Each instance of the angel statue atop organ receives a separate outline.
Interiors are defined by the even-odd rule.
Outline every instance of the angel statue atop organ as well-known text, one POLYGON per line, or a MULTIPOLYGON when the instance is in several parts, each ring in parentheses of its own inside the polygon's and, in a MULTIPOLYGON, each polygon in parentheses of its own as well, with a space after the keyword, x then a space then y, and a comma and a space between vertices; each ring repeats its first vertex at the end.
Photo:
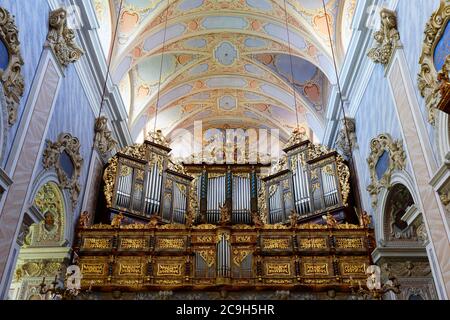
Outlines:
POLYGON ((148 135, 150 140, 154 143, 167 147, 169 144, 168 140, 165 138, 160 129, 159 129, 154 132, 149 132, 148 135))
POLYGON ((259 212, 252 212, 252 221, 255 226, 255 227, 259 228, 257 227, 263 227, 264 224, 261 219, 259 214, 257 213, 259 212))
POLYGON ((335 218, 330 213, 326 213, 328 214, 322 216, 323 220, 325 221, 328 228, 334 228, 337 224, 337 222, 335 218))
POLYGON ((291 213, 290 217, 289 215, 290 221, 290 225, 293 229, 294 228, 297 226, 298 222, 298 220, 300 217, 296 212, 295 210, 292 210, 291 213))
POLYGON ((117 215, 115 215, 111 222, 111 226, 116 227, 114 228, 119 228, 123 219, 124 219, 124 216, 121 212, 117 215))
POLYGON ((289 139, 285 146, 285 147, 289 147, 300 143, 308 139, 307 135, 306 134, 306 129, 303 127, 297 127, 293 130, 292 134, 289 139))
POLYGON ((369 227, 371 223, 371 216, 365 211, 362 212, 360 219, 360 225, 363 227, 369 227))

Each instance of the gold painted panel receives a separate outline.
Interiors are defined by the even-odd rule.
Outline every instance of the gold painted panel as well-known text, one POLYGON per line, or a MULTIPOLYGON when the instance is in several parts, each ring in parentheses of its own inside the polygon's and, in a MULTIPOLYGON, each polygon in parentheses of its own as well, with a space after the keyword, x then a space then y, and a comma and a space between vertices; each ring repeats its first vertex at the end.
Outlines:
POLYGON ((125 249, 143 249, 147 247, 147 239, 143 238, 121 238, 120 244, 120 248, 125 249))
POLYGON ((363 238, 336 238, 336 248, 349 249, 360 249, 364 248, 363 238))
POLYGON ((185 240, 181 238, 158 238, 157 241, 157 247, 160 249, 184 249, 185 245, 185 240))
POLYGON ((291 275, 291 268, 290 263, 266 263, 266 275, 270 276, 271 275, 280 275, 287 276, 291 275))
POLYGON ((103 263, 82 263, 81 266, 81 273, 84 275, 104 275, 105 271, 105 264, 103 263))
POLYGON ((289 238, 273 239, 269 239, 267 238, 262 240, 263 243, 262 244, 263 249, 289 249, 290 247, 290 240, 289 238))
POLYGON ((353 274, 360 274, 364 275, 366 271, 366 265, 365 263, 357 262, 352 263, 346 262, 342 263, 341 264, 341 268, 342 272, 344 275, 353 274))
POLYGON ((84 238, 83 244, 83 248, 88 249, 106 249, 111 248, 111 239, 109 238, 84 238))
POLYGON ((304 263, 304 267, 305 275, 329 275, 328 266, 328 264, 326 263, 304 263))
POLYGON ((182 265, 180 264, 168 264, 158 263, 157 268, 157 276, 181 276, 182 274, 182 265))
POLYGON ((142 264, 138 263, 121 263, 119 269, 119 275, 141 275, 143 270, 144 269, 142 264))
POLYGON ((323 249, 327 248, 327 239, 325 238, 311 238, 307 239, 300 239, 299 244, 300 249, 323 249))

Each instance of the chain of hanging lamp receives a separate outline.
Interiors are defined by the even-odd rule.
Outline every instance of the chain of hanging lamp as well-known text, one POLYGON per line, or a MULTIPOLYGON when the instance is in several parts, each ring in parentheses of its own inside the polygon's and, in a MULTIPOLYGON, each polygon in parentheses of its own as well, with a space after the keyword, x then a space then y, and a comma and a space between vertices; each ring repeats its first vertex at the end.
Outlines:
MULTIPOLYGON (((120 19, 123 7, 123 0, 121 0, 119 4, 119 8, 117 16, 116 23, 113 34, 111 48, 109 54, 106 73, 101 96, 99 111, 97 118, 101 116, 104 104, 108 80, 110 79, 110 72, 112 61, 114 51, 116 43, 116 39, 118 31, 120 19)), ((94 153, 95 147, 95 140, 94 138, 91 146, 90 155, 89 159, 92 159, 94 153)), ((88 168, 87 172, 89 173, 91 169, 92 161, 89 161, 88 168)), ((89 174, 86 177, 86 181, 85 186, 89 178, 89 174)), ((84 192, 83 199, 86 195, 84 192)))
MULTIPOLYGON (((293 58, 292 54, 290 37, 289 28, 288 18, 287 7, 287 0, 284 0, 285 23, 286 27, 287 38, 288 46, 288 52, 290 60, 291 82, 290 84, 292 88, 295 102, 294 104, 296 113, 296 130, 300 129, 299 128, 299 116, 297 104, 296 91, 293 66, 293 58)), ((315 282, 317 278, 315 268, 313 268, 313 282, 315 282)), ((311 231, 309 229, 308 234, 308 238, 312 237, 311 231)), ((315 258, 313 255, 312 258, 313 265, 315 265, 315 258)), ((291 219, 295 219, 297 218, 291 217, 291 219)))
POLYGON ((166 8, 165 12, 164 33, 163 37, 162 50, 160 62, 159 78, 158 83, 157 94, 155 108, 154 124, 153 129, 154 134, 156 131, 157 123, 158 111, 159 107, 160 93, 162 78, 162 71, 164 63, 165 48, 167 31, 168 16, 169 12, 170 4, 170 0, 168 0, 167 8, 166 8))
MULTIPOLYGON (((349 131, 346 123, 346 119, 347 119, 342 96, 342 91, 340 82, 340 78, 337 66, 336 56, 333 42, 331 33, 329 17, 326 5, 325 0, 322 0, 322 4, 326 20, 328 36, 332 55, 334 70, 336 78, 338 92, 339 98, 339 102, 343 118, 343 124, 345 132, 346 139, 349 147, 349 162, 351 169, 352 173, 353 187, 355 191, 354 193, 356 197, 355 201, 357 210, 361 210, 361 200, 360 193, 357 181, 355 180, 356 174, 356 169, 354 164, 353 153, 353 146, 350 137, 349 131)), ((362 212, 357 212, 358 216, 362 212)))
POLYGON ((297 95, 294 81, 293 61, 291 46, 289 27, 288 22, 287 5, 286 0, 284 0, 285 22, 287 36, 288 48, 288 53, 290 61, 290 71, 291 75, 290 84, 292 88, 293 92, 294 101, 294 105, 296 117, 296 129, 298 129, 299 125, 299 116, 297 102, 297 95))

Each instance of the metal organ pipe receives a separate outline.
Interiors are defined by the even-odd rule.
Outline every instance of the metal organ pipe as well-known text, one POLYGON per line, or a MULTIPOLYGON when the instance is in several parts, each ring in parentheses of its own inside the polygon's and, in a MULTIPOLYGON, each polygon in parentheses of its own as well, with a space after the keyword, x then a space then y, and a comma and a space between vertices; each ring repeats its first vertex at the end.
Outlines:
POLYGON ((251 197, 250 192, 250 179, 245 177, 234 176, 233 179, 233 192, 232 210, 233 214, 232 217, 233 223, 249 223, 251 219, 250 218, 251 197))
POLYGON ((207 202, 207 218, 208 222, 217 223, 220 219, 220 208, 225 202, 226 193, 225 195, 226 188, 225 184, 226 180, 226 176, 217 177, 208 179, 207 202))

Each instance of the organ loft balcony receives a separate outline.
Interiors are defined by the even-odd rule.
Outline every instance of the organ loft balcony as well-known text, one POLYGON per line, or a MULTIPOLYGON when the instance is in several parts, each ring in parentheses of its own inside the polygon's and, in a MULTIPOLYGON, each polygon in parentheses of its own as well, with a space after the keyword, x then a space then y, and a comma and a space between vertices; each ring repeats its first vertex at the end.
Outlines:
MULTIPOLYGON (((365 269, 371 264, 370 255, 374 246, 373 232, 367 214, 356 215, 350 183, 351 172, 343 158, 336 152, 311 142, 299 134, 294 134, 284 148, 284 155, 273 164, 257 161, 213 162, 210 158, 192 162, 178 163, 171 159, 170 148, 159 132, 143 143, 124 148, 110 159, 104 171, 103 195, 99 202, 94 225, 87 225, 86 214, 82 215, 77 227, 74 249, 83 277, 82 283, 99 291, 118 290, 200 290, 219 289, 240 290, 248 289, 325 290, 332 288, 347 292, 352 291, 356 281, 366 281, 365 269)), ((231 153, 237 160, 237 151, 231 153)))

